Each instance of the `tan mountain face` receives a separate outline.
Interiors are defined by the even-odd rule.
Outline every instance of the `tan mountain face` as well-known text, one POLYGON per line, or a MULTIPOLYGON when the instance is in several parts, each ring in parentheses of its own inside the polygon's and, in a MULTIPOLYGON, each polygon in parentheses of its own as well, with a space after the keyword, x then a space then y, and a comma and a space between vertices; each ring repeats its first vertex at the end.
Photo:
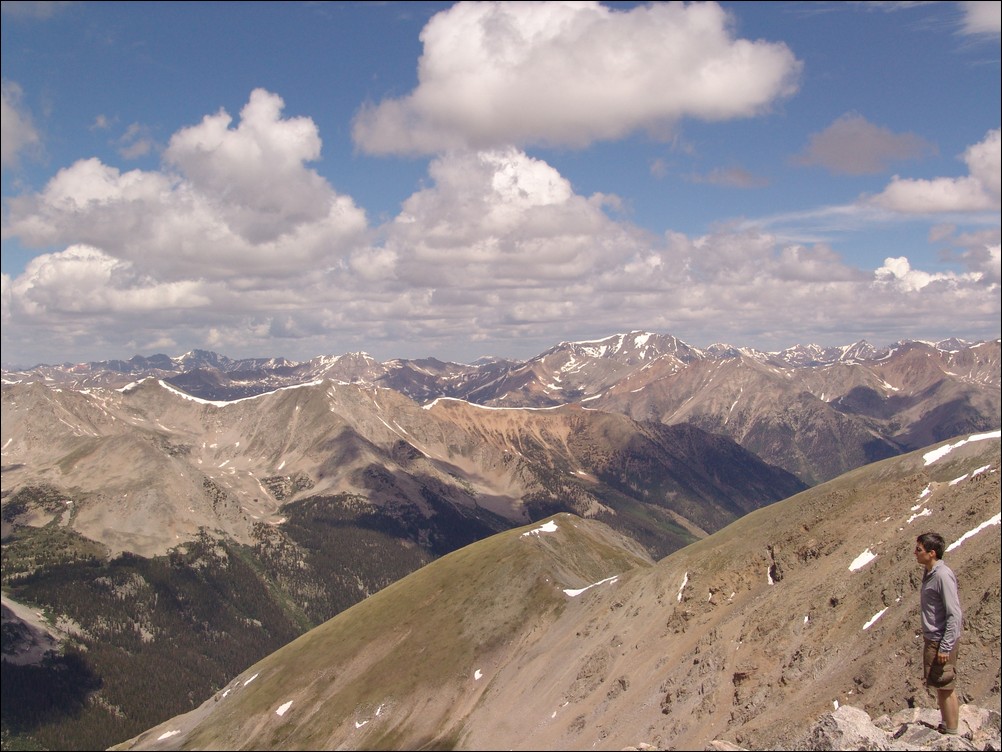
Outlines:
POLYGON ((493 409, 448 399, 423 407, 393 390, 323 381, 223 404, 195 400, 161 382, 150 380, 124 390, 56 391, 36 384, 3 386, 4 495, 35 486, 51 489, 46 504, 35 504, 16 521, 23 525, 56 521, 112 549, 148 555, 163 553, 207 528, 240 542, 251 542, 255 524, 281 525, 281 503, 311 496, 357 494, 376 507, 412 506, 417 515, 432 516, 431 497, 471 513, 480 508, 496 516, 495 531, 526 522, 556 507, 587 517, 607 517, 645 538, 660 555, 748 512, 804 488, 793 476, 763 463, 733 443, 691 428, 639 424, 627 417, 569 406, 551 410, 493 409), (657 542, 668 523, 678 529, 676 538, 657 542), (649 509, 642 514, 618 515, 624 505, 649 509))
MULTIPOLYGON (((564 344, 527 364, 455 365, 430 360, 377 363, 364 355, 318 360, 307 365, 262 360, 234 365, 211 353, 189 354, 201 370, 184 372, 165 356, 145 364, 161 377, 133 385, 128 370, 51 369, 49 385, 4 382, 2 400, 4 586, 35 571, 39 588, 18 591, 62 638, 89 650, 88 679, 135 674, 134 684, 109 682, 89 700, 96 726, 116 724, 117 737, 93 736, 99 749, 165 717, 131 703, 152 665, 197 664, 198 675, 181 670, 162 700, 184 709, 275 648, 447 551, 515 526, 570 511, 589 530, 608 525, 599 547, 555 549, 550 537, 539 577, 583 588, 612 576, 620 588, 647 565, 804 486, 800 479, 759 459, 764 456, 814 482, 943 438, 999 425, 998 342, 951 350, 918 343, 881 353, 865 347, 831 353, 810 349, 767 356, 719 347, 703 353, 673 339, 636 334, 593 343, 564 344), (206 396, 226 394, 227 403, 187 396, 167 379, 206 396), (183 649, 176 631, 179 618, 186 624, 183 649)), ((713 657, 667 675, 658 664, 659 721, 641 717, 644 736, 621 744, 695 738, 689 731, 703 723, 754 740, 785 721, 757 709, 770 698, 794 698, 787 686, 834 677, 826 654, 801 627, 802 651, 738 665, 721 646, 721 634, 748 644, 748 622, 758 635, 789 627, 781 618, 763 624, 746 615, 740 629, 713 620, 687 584, 706 585, 706 605, 731 605, 765 573, 775 579, 768 592, 791 593, 787 572, 831 554, 831 539, 810 543, 785 537, 715 580, 719 552, 695 569, 664 575, 687 582, 677 611, 660 613, 671 640, 713 657), (731 678, 707 680, 720 667, 731 678)), ((597 745, 585 732, 597 728, 601 742, 621 739, 593 705, 600 701, 629 719, 632 705, 619 702, 646 669, 606 673, 626 659, 597 638, 592 614, 584 624, 560 622, 558 642, 537 644, 550 653, 586 637, 589 657, 565 667, 507 659, 532 686, 515 681, 499 696, 513 707, 566 670, 575 674, 558 707, 583 709, 572 719, 577 731, 539 719, 559 748, 597 745)), ((534 646, 567 610, 558 603, 542 616, 514 606, 549 591, 523 592, 519 573, 531 563, 499 564, 515 592, 500 599, 500 614, 478 595, 463 601, 500 625, 480 625, 459 653, 475 656, 483 644, 534 646), (522 621, 538 625, 537 633, 522 634, 522 621)), ((481 704, 481 678, 439 696, 440 675, 428 679, 443 726, 416 730, 394 724, 384 743, 438 737, 438 747, 456 743, 441 730, 467 728, 452 709, 481 704)), ((637 644, 663 651, 654 629, 627 618, 615 628, 649 635, 637 644)), ((853 673, 851 701, 875 685, 872 676, 853 673)), ((445 635, 472 619, 463 606, 450 623, 433 623, 445 635)), ((841 590, 828 598, 834 613, 873 618, 847 610, 841 590)), ((777 533, 786 520, 772 517, 752 539, 777 533)), ((518 748, 521 724, 495 732, 518 748)), ((917 506, 912 488, 888 492, 917 506)), ((636 614, 647 610, 643 597, 630 595, 636 614)), ((811 598, 822 585, 816 583, 796 597, 811 598)), ((870 636, 892 611, 888 609, 866 632, 870 636)), ((596 585, 571 599, 595 598, 596 585)), ((997 625, 997 607, 981 620, 997 625)), ((625 599, 601 606, 618 613, 625 599)), ((429 651, 402 639, 402 649, 429 651)), ((660 605, 673 602, 664 585, 660 605)), ((440 655, 426 669, 439 672, 440 655)))
POLYGON ((857 467, 963 433, 996 428, 1002 412, 999 340, 971 344, 955 340, 933 343, 909 341, 878 349, 863 341, 847 347, 798 346, 779 352, 766 353, 722 344, 699 350, 669 335, 632 332, 587 342, 564 342, 525 362, 491 361, 467 365, 427 359, 378 362, 363 353, 321 357, 299 364, 278 359, 234 361, 212 353, 196 351, 174 359, 164 356, 68 366, 40 366, 27 372, 3 372, 8 383, 39 381, 69 388, 120 387, 144 377, 163 378, 191 394, 208 399, 236 399, 322 379, 386 387, 424 404, 443 396, 495 407, 552 407, 571 403, 671 425, 686 423, 727 436, 768 463, 782 467, 812 485, 857 467))
POLYGON ((645 743, 660 749, 701 749, 717 738, 751 749, 792 749, 818 717, 843 704, 864 709, 873 717, 912 706, 934 708, 935 700, 922 688, 918 588, 922 575, 912 555, 916 535, 934 528, 952 544, 944 558, 958 575, 965 618, 959 673, 962 702, 999 710, 1000 640, 999 436, 997 431, 874 464, 747 515, 715 534, 655 563, 607 526, 566 514, 497 535, 445 556, 364 601, 247 669, 197 709, 153 728, 116 749, 298 748, 321 749, 621 749, 645 743))

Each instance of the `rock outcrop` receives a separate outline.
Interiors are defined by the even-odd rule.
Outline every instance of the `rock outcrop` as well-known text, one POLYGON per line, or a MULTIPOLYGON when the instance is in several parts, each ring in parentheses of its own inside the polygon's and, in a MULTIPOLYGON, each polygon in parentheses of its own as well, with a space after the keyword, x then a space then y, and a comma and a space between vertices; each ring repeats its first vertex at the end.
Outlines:
MULTIPOLYGON (((779 749, 824 751, 833 750, 902 751, 943 750, 998 752, 1002 747, 1002 717, 999 712, 970 705, 961 705, 958 735, 945 735, 936 730, 941 720, 938 710, 927 708, 909 708, 873 719, 863 710, 850 705, 843 705, 820 718, 804 736, 779 749)), ((704 749, 716 752, 739 752, 747 749, 727 740, 713 740, 704 749)), ((655 748, 645 744, 627 748, 633 750, 650 750, 655 748)))

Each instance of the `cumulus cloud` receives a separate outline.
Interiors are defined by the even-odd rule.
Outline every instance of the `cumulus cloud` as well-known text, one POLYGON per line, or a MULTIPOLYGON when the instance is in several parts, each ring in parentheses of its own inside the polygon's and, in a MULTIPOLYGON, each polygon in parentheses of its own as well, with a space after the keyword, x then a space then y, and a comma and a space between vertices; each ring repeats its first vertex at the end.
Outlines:
MULTIPOLYGON (((590 337, 639 327, 670 331, 695 342, 773 340, 777 346, 852 330, 862 336, 948 336, 962 320, 965 331, 998 329, 998 238, 965 236, 943 227, 936 237, 965 253, 966 274, 928 273, 907 259, 889 259, 878 269, 855 268, 826 243, 791 242, 756 228, 722 229, 700 237, 671 232, 658 237, 611 216, 615 195, 580 195, 555 167, 514 147, 450 151, 430 161, 427 184, 404 201, 397 217, 371 229, 350 198, 338 195, 306 165, 319 155, 320 141, 310 120, 281 117, 281 99, 256 91, 236 124, 222 111, 174 134, 161 171, 121 171, 95 159, 78 162, 53 177, 40 193, 15 199, 5 217, 4 236, 66 249, 40 255, 17 277, 2 276, 4 354, 44 339, 58 361, 86 346, 98 357, 180 342, 232 354, 301 357, 383 346, 393 358, 439 355, 459 342, 519 351, 551 346, 555 322, 566 338, 590 337), (323 201, 289 199, 318 192, 323 201)), ((988 169, 979 148, 969 152, 973 173, 988 169)))
POLYGON ((438 286, 453 284, 465 288, 545 285, 557 280, 573 280, 589 273, 600 256, 609 262, 637 242, 631 232, 610 220, 602 208, 610 199, 600 194, 587 198, 574 194, 569 182, 548 164, 512 147, 500 150, 455 153, 435 159, 428 168, 435 185, 412 195, 403 205, 403 210, 387 232, 386 247, 397 255, 398 274, 409 280, 425 280, 438 286))
POLYGON ((22 91, 19 85, 5 79, 0 86, 0 115, 2 115, 3 128, 0 137, 0 163, 3 169, 7 169, 15 165, 21 153, 36 147, 40 144, 40 137, 27 110, 21 105, 22 91))
POLYGON ((962 156, 970 174, 955 178, 943 177, 928 180, 922 179, 907 179, 896 176, 883 192, 869 199, 873 205, 896 212, 911 214, 920 214, 946 212, 967 212, 1000 209, 1000 183, 1002 179, 1002 150, 1000 146, 1000 129, 994 129, 987 134, 984 140, 968 148, 962 156))
POLYGON ((165 170, 123 172, 94 158, 79 161, 59 171, 40 193, 10 198, 4 229, 5 236, 16 236, 26 245, 53 246, 61 243, 90 245, 115 258, 136 263, 165 281, 195 276, 208 279, 280 277, 298 274, 301 268, 339 263, 340 255, 355 247, 368 228, 364 212, 348 197, 339 195, 307 163, 320 157, 320 141, 314 123, 307 118, 282 119, 283 100, 263 90, 254 90, 235 128, 229 115, 222 111, 174 134, 165 153, 165 170))
POLYGON ((644 261, 659 240, 628 225, 613 221, 603 209, 616 198, 599 194, 587 197, 576 194, 567 180, 548 164, 512 147, 487 151, 451 153, 433 160, 428 171, 434 182, 405 201, 400 214, 385 230, 385 251, 393 253, 395 283, 407 292, 412 309, 406 325, 428 337, 436 332, 476 339, 540 335, 553 321, 593 321, 620 307, 624 286, 647 285, 644 261))
POLYGON ((212 300, 204 285, 192 280, 161 283, 142 273, 130 263, 116 259, 93 247, 82 245, 74 245, 59 253, 39 255, 30 261, 22 275, 12 282, 11 293, 26 314, 56 315, 75 314, 142 314, 172 308, 190 309, 208 306, 212 300))
POLYGON ((959 243, 964 250, 960 253, 960 257, 968 268, 982 275, 983 279, 996 283, 1002 282, 1002 264, 1000 264, 1000 245, 997 230, 992 241, 969 240, 966 236, 959 237, 959 243))
POLYGON ((992 245, 984 245, 969 251, 965 254, 965 259, 971 266, 980 271, 982 278, 992 282, 997 286, 1002 282, 1002 245, 998 243, 992 245))
POLYGON ((278 96, 258 88, 240 113, 241 119, 236 128, 231 128, 232 118, 224 111, 204 118, 201 124, 183 130, 173 136, 165 155, 166 160, 180 169, 194 190, 209 196, 225 196, 227 220, 234 230, 254 241, 273 240, 298 224, 317 221, 328 215, 337 198, 323 177, 304 165, 320 158, 321 141, 314 122, 306 117, 282 119, 283 101, 278 96))
POLYGON ((958 232, 954 225, 942 225, 934 228, 930 234, 930 242, 948 244, 950 251, 943 255, 950 260, 957 259, 970 271, 980 274, 982 279, 996 283, 1002 282, 1002 268, 1000 268, 1000 238, 1002 238, 1002 228, 998 227, 974 231, 958 232))
POLYGON ((873 124, 857 113, 846 113, 821 132, 812 135, 806 148, 794 158, 794 162, 803 165, 818 165, 838 174, 861 175, 883 172, 890 162, 918 158, 935 151, 934 147, 919 136, 910 133, 896 134, 885 128, 873 124))
POLYGON ((381 334, 422 339, 429 347, 458 337, 466 341, 537 341, 546 348, 554 322, 585 336, 634 328, 639 319, 646 327, 697 332, 714 339, 729 335, 744 341, 752 330, 786 344, 846 328, 872 335, 950 331, 942 310, 988 329, 998 326, 997 280, 980 273, 946 274, 924 272, 905 259, 877 270, 852 267, 826 243, 792 243, 756 229, 725 230, 698 237, 673 232, 658 238, 611 218, 602 210, 612 196, 579 196, 553 167, 514 148, 454 153, 436 159, 429 170, 434 183, 407 199, 400 215, 385 230, 383 285, 393 284, 398 297, 356 306, 354 313, 371 317, 381 334), (400 318, 390 323, 390 305, 399 306, 400 318), (876 325, 873 312, 880 309, 881 323, 876 325))
POLYGON ((983 276, 977 272, 960 275, 951 272, 945 273, 931 273, 912 268, 907 257, 885 258, 884 265, 875 271, 874 276, 877 281, 893 285, 904 291, 913 292, 918 291, 936 282, 958 283, 967 282, 979 282, 983 276))
POLYGON ((729 16, 717 3, 644 5, 623 12, 592 2, 461 2, 433 16, 420 35, 425 49, 419 63, 417 88, 407 96, 366 106, 357 115, 353 132, 356 143, 370 153, 436 153, 455 148, 486 148, 533 144, 581 146, 643 130, 665 135, 680 118, 723 120, 756 115, 795 90, 801 64, 784 44, 736 39, 729 16))

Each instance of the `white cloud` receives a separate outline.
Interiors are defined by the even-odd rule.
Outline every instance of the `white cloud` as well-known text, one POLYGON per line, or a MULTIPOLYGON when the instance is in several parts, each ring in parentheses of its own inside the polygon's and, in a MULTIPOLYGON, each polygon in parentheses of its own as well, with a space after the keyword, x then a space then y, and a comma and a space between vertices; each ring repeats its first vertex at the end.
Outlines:
POLYGON ((880 282, 891 284, 906 292, 916 292, 937 281, 950 283, 965 282, 971 282, 976 283, 982 279, 982 275, 976 272, 959 275, 952 273, 929 273, 924 271, 912 269, 909 261, 906 257, 886 258, 883 266, 877 269, 874 276, 880 282))
POLYGON ((598 140, 615 139, 641 129, 665 135, 680 118, 719 120, 758 115, 780 98, 794 93, 801 65, 784 44, 734 38, 729 15, 717 3, 644 5, 623 12, 592 2, 463 2, 435 15, 420 34, 425 49, 419 63, 419 85, 410 95, 363 108, 357 116, 353 136, 362 149, 374 153, 434 153, 456 148, 538 144, 584 146, 598 140))
POLYGON ((919 179, 907 179, 896 176, 883 192, 869 199, 872 204, 895 212, 918 214, 998 210, 1000 206, 1000 183, 1002 179, 1002 158, 1000 148, 1000 128, 988 132, 984 140, 970 147, 965 151, 964 160, 968 167, 969 175, 955 178, 942 177, 929 180, 919 179))
POLYGON ((0 163, 3 169, 7 169, 15 165, 21 153, 40 145, 40 137, 33 123, 30 115, 21 104, 22 90, 16 83, 6 80, 2 80, 2 96, 0 96, 0 113, 3 125, 0 135, 0 163))
POLYGON ((611 264, 636 251, 642 241, 640 233, 611 221, 602 209, 608 198, 599 194, 588 198, 574 194, 569 182, 546 163, 513 148, 476 152, 457 152, 435 159, 428 168, 435 185, 412 195, 404 204, 402 213, 388 230, 386 244, 397 256, 397 276, 409 282, 419 281, 440 288, 456 287, 464 290, 541 287, 584 279, 604 264, 611 264))
POLYGON ((845 113, 824 130, 811 136, 807 148, 793 160, 803 165, 820 165, 835 173, 854 175, 872 174, 884 171, 889 162, 917 158, 934 151, 933 146, 917 135, 911 133, 895 134, 888 129, 872 124, 859 114, 845 113))
POLYGON ((895 177, 885 190, 873 199, 874 203, 896 212, 920 214, 973 211, 985 210, 994 208, 995 204, 985 192, 982 184, 972 177, 923 179, 907 179, 895 177))
POLYGON ((955 225, 937 225, 930 233, 930 242, 944 244, 952 249, 947 256, 958 259, 968 270, 981 274, 983 279, 997 283, 1002 281, 1002 268, 1000 268, 1000 240, 1002 240, 1002 228, 998 227, 974 231, 958 232, 955 225))
POLYGON ((341 257, 357 247, 368 227, 364 213, 350 198, 339 195, 306 162, 319 158, 320 142, 314 123, 307 118, 281 119, 282 99, 262 90, 255 90, 241 113, 241 123, 231 129, 231 118, 223 111, 175 134, 165 153, 165 171, 120 171, 92 157, 60 170, 39 194, 9 198, 3 235, 16 236, 27 245, 86 244, 120 260, 134 262, 164 281, 192 277, 219 279, 297 276, 302 268, 336 265, 341 257))
POLYGON ((1002 3, 997 0, 988 1, 984 0, 960 2, 963 15, 962 29, 964 33, 978 35, 999 35, 1002 30, 1002 3))
POLYGON ((230 127, 233 119, 224 111, 204 118, 199 125, 184 129, 173 136, 165 154, 165 161, 180 168, 193 189, 207 196, 226 197, 225 220, 235 231, 253 242, 275 239, 300 224, 318 221, 328 216, 338 199, 329 184, 318 174, 304 165, 320 158, 321 141, 314 122, 306 117, 282 119, 283 100, 276 95, 257 88, 241 112, 241 120, 235 129, 230 127))
POLYGON ((970 268, 981 275, 983 279, 997 284, 1002 282, 1002 247, 997 242, 993 245, 984 244, 972 248, 963 254, 963 258, 970 268))
MULTIPOLYGON (((65 250, 37 257, 18 278, 3 277, 4 355, 45 342, 58 361, 86 347, 98 358, 167 342, 209 347, 235 356, 279 354, 294 358, 384 346, 392 357, 446 356, 460 342, 535 354, 553 343, 554 323, 568 340, 641 327, 678 333, 698 345, 709 341, 772 342, 778 347, 810 339, 829 342, 831 333, 881 339, 998 329, 998 235, 958 235, 954 229, 940 227, 935 237, 963 251, 967 274, 928 272, 904 258, 888 259, 878 270, 853 267, 825 243, 794 243, 756 229, 723 229, 697 238, 673 232, 657 237, 608 215, 615 196, 579 194, 553 166, 516 148, 449 152, 430 162, 428 184, 403 202, 399 216, 368 233, 363 213, 304 165, 319 154, 319 140, 310 120, 282 120, 278 98, 259 91, 235 128, 223 112, 171 138, 169 170, 122 172, 95 159, 78 162, 53 177, 41 193, 12 200, 3 235, 40 244, 64 244, 65 250), (325 199, 301 208, 287 197, 313 188, 325 199), (265 180, 266 153, 277 164, 265 180)), ((985 170, 982 150, 972 149, 972 174, 985 170)))
POLYGON ((967 149, 964 156, 964 160, 967 164, 972 177, 980 182, 997 206, 1002 192, 1002 150, 999 145, 1002 140, 1002 131, 995 129, 987 134, 983 141, 967 149))
POLYGON ((578 196, 552 167, 515 149, 450 154, 432 162, 433 185, 405 201, 404 211, 386 231, 386 249, 393 249, 393 283, 400 289, 410 316, 395 328, 423 338, 439 334, 494 342, 498 337, 537 339, 545 345, 552 321, 585 333, 627 330, 640 321, 653 328, 704 332, 706 337, 748 338, 750 321, 755 332, 785 343, 803 340, 806 332, 843 331, 843 327, 875 336, 886 329, 896 339, 905 331, 951 330, 942 313, 948 309, 955 320, 997 328, 998 302, 982 274, 933 274, 908 266, 901 276, 849 266, 830 246, 789 243, 759 231, 723 231, 695 238, 674 232, 657 239, 609 218, 601 209, 606 196, 578 196))
POLYGON ((112 258, 98 249, 81 245, 74 245, 59 253, 39 255, 30 261, 25 271, 12 285, 12 296, 27 313, 70 315, 140 314, 178 308, 191 309, 207 307, 213 300, 205 285, 193 280, 159 283, 135 269, 132 264, 112 258))

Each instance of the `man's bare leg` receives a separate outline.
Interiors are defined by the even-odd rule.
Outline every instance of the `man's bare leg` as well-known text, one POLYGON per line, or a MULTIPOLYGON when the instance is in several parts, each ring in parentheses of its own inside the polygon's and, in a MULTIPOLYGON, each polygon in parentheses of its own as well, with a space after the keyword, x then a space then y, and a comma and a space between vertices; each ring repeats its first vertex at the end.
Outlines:
POLYGON ((958 731, 959 721, 959 702, 955 690, 951 689, 949 690, 937 690, 937 697, 943 724, 948 731, 958 731))

